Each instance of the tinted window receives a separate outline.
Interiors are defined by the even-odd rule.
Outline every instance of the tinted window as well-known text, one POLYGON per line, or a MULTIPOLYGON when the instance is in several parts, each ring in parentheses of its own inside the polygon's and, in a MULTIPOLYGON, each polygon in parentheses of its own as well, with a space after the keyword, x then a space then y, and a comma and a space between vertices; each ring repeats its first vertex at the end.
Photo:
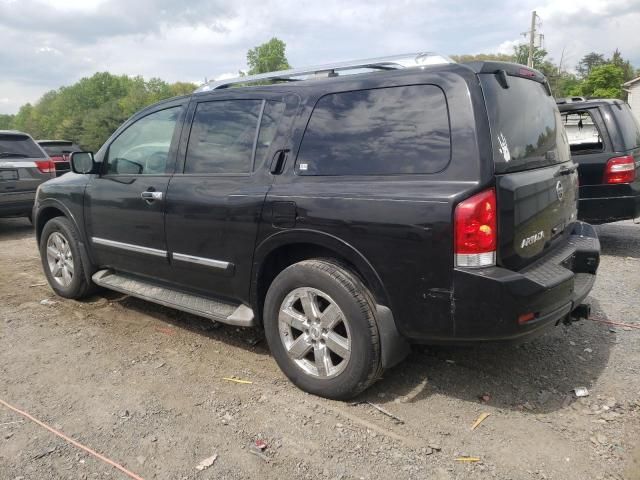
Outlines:
POLYGON ((625 151, 640 146, 640 127, 631 110, 627 104, 616 106, 612 106, 623 141, 625 151))
POLYGON ((185 173, 247 173, 251 170, 253 149, 262 102, 262 100, 224 100, 218 101, 199 103, 196 109, 188 144, 185 173))
POLYGON ((161 174, 165 173, 168 154, 171 142, 181 107, 174 107, 150 114, 138 120, 121 133, 109 146, 107 165, 107 174, 161 174))
POLYGON ((529 79, 511 76, 507 77, 509 88, 503 88, 494 74, 480 74, 491 127, 494 155, 495 169, 497 173, 527 169, 564 162, 571 159, 566 134, 561 125, 560 115, 554 99, 547 91, 543 84, 529 79))
POLYGON ((271 101, 267 101, 262 116, 260 129, 256 149, 255 161, 256 165, 260 165, 265 160, 265 156, 268 152, 271 144, 275 137, 279 122, 285 109, 285 103, 271 101))
POLYGON ((586 110, 583 111, 572 111, 561 114, 562 121, 567 134, 571 152, 578 155, 582 154, 602 152, 604 148, 602 137, 590 111, 586 110))
POLYGON ((65 154, 82 150, 80 147, 72 143, 73 142, 43 143, 39 142, 41 146, 49 155, 53 155, 57 156, 65 154))
POLYGON ((321 98, 314 109, 304 136, 297 161, 297 169, 300 175, 374 175, 432 173, 441 170, 448 164, 450 156, 450 134, 448 114, 444 94, 439 88, 431 85, 416 85, 330 94, 321 98))
POLYGON ((28 136, 17 134, 0 134, 0 158, 41 158, 46 156, 33 140, 28 136))

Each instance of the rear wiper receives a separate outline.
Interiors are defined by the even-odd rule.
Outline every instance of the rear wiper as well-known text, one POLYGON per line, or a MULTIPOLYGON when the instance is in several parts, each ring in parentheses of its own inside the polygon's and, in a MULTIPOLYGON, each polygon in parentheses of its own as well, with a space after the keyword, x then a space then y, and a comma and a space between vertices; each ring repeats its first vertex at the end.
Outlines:
POLYGON ((0 152, 0 158, 15 157, 24 158, 28 158, 28 155, 22 154, 23 153, 11 152, 0 152))

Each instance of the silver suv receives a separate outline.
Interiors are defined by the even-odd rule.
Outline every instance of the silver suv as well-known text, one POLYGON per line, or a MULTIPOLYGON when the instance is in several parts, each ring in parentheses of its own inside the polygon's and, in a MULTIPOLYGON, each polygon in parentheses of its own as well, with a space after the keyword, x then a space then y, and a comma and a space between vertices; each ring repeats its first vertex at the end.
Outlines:
POLYGON ((25 132, 0 130, 0 217, 13 216, 24 216, 31 217, 31 213, 37 188, 43 182, 55 177, 55 165, 46 152, 25 132))

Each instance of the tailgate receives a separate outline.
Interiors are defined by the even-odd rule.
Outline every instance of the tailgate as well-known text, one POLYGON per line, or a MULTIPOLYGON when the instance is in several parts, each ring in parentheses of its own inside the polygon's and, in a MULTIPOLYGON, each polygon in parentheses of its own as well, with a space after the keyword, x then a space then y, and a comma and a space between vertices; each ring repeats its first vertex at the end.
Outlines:
POLYGON ((518 270, 540 256, 544 251, 566 239, 571 225, 577 219, 578 179, 577 170, 574 164, 566 164, 500 175, 496 177, 499 218, 499 250, 497 260, 499 264, 514 270, 518 270))
POLYGON ((498 239, 497 264, 513 270, 519 270, 536 260, 552 247, 566 242, 573 223, 577 218, 578 182, 577 166, 571 160, 568 142, 558 109, 544 78, 539 74, 527 75, 528 69, 521 67, 513 70, 479 74, 485 98, 493 142, 493 154, 498 214, 498 239))

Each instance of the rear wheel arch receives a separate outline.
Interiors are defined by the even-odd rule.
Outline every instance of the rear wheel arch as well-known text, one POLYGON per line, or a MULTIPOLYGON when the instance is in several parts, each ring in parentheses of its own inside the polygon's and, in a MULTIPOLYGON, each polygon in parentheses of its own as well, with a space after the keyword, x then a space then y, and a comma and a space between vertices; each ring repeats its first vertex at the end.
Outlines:
POLYGON ((376 303, 387 306, 391 308, 388 297, 381 280, 376 271, 366 258, 351 246, 337 238, 327 234, 312 232, 298 232, 294 235, 283 232, 275 235, 266 240, 257 248, 254 258, 253 278, 251 288, 251 298, 256 310, 258 318, 262 320, 262 310, 267 290, 277 275, 289 266, 304 260, 315 259, 331 259, 342 265, 356 275, 369 290, 376 303))

